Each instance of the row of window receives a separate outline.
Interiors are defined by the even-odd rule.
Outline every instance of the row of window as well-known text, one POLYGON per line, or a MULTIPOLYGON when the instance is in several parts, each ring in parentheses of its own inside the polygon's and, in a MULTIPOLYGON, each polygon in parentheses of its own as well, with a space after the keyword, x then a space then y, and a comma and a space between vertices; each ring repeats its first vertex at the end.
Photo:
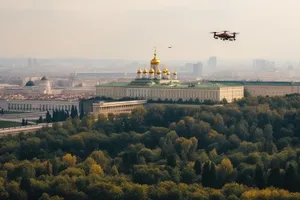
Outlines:
MULTIPOLYGON (((39 104, 21 104, 9 103, 8 105, 8 109, 11 110, 39 110, 43 111, 48 110, 56 110, 54 109, 63 110, 71 110, 72 106, 73 105, 57 105, 39 104)), ((78 106, 76 105, 73 106, 77 109, 78 109, 78 106)))
MULTIPOLYGON (((220 90, 213 90, 199 89, 195 90, 177 89, 171 89, 137 88, 128 88, 126 94, 126 96, 131 97, 142 97, 151 98, 156 99, 154 98, 169 99, 181 99, 179 98, 186 99, 192 98, 194 99, 198 98, 199 100, 204 99, 219 100, 221 96, 232 96, 232 98, 238 98, 243 95, 243 90, 229 89, 221 92, 223 94, 221 95, 220 96, 220 90)), ((97 92, 97 95, 112 97, 115 97, 124 96, 123 92, 121 92, 120 88, 99 88, 97 92)))

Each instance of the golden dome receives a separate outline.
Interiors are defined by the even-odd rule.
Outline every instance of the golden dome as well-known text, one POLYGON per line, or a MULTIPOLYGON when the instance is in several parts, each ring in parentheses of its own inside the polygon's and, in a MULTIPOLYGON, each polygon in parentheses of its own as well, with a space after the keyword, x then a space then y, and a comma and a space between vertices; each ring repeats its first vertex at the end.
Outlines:
POLYGON ((156 56, 156 49, 155 47, 154 53, 154 57, 151 61, 152 66, 153 65, 156 65, 160 63, 160 61, 156 56))
POLYGON ((174 72, 173 75, 177 75, 177 72, 174 72))
POLYGON ((147 71, 146 67, 143 71, 143 73, 148 73, 148 69, 147 71))
POLYGON ((161 74, 161 70, 160 72, 159 68, 156 72, 157 74, 161 74))
POLYGON ((151 61, 152 66, 153 65, 156 65, 160 63, 160 60, 158 58, 154 57, 151 61))
POLYGON ((155 72, 153 68, 150 68, 149 73, 151 73, 151 74, 155 72))
POLYGON ((170 72, 168 70, 167 75, 170 75, 170 72))
POLYGON ((166 68, 164 68, 163 73, 168 73, 168 69, 166 68))
POLYGON ((140 69, 139 68, 137 72, 138 74, 142 73, 142 70, 140 69))

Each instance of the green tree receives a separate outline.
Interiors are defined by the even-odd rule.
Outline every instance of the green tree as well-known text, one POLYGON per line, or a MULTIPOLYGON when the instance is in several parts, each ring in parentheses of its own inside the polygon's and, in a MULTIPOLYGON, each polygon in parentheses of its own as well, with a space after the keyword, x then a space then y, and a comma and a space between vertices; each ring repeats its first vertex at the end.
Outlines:
POLYGON ((202 173, 202 164, 200 160, 199 159, 195 161, 194 168, 196 174, 198 175, 202 173))
POLYGON ((167 158, 167 164, 172 167, 176 167, 177 165, 177 155, 175 154, 171 154, 173 155, 169 155, 167 158))
POLYGON ((272 168, 270 171, 270 172, 267 183, 268 186, 272 186, 277 188, 281 188, 282 182, 280 171, 280 168, 278 167, 274 167, 276 168, 272 168))
POLYGON ((263 189, 265 186, 265 182, 263 168, 259 165, 257 163, 255 170, 254 178, 256 185, 259 189, 263 189))
POLYGON ((206 161, 203 166, 202 177, 202 185, 205 187, 209 187, 216 188, 218 184, 217 179, 217 175, 216 170, 215 163, 214 163, 210 161, 206 161))
POLYGON ((50 112, 47 110, 46 115, 46 123, 51 123, 52 119, 50 112))
POLYGON ((298 190, 297 183, 297 175, 295 167, 294 168, 293 164, 289 163, 286 168, 283 181, 283 185, 285 189, 289 191, 296 192, 298 190))

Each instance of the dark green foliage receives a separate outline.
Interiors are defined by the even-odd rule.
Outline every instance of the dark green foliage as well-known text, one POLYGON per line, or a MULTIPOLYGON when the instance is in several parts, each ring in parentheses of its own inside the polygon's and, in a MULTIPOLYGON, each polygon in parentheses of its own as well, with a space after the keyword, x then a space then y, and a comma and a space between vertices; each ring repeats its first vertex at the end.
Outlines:
POLYGON ((46 123, 51 123, 52 122, 52 118, 50 113, 47 109, 46 116, 46 123))
POLYGON ((208 161, 203 165, 202 178, 202 182, 203 186, 208 187, 217 188, 218 184, 216 170, 215 163, 208 161))
POLYGON ((288 164, 287 168, 286 168, 283 182, 284 188, 290 191, 294 192, 299 191, 298 182, 299 182, 298 180, 300 179, 297 179, 297 175, 295 167, 294 167, 292 163, 288 164))
POLYGON ((258 188, 261 189, 265 187, 265 181, 264 177, 263 168, 259 165, 257 163, 255 170, 255 172, 254 176, 255 182, 258 188))
POLYGON ((37 124, 42 123, 43 123, 43 119, 41 115, 37 121, 37 124))
POLYGON ((177 165, 177 155, 175 154, 171 154, 173 155, 169 155, 167 158, 167 164, 172 167, 176 167, 177 165))
POLYGON ((276 168, 272 168, 270 171, 270 174, 269 175, 267 184, 268 186, 272 186, 277 188, 281 188, 282 184, 282 180, 280 172, 280 168, 278 167, 274 167, 276 168))
POLYGON ((21 125, 24 126, 26 126, 26 122, 25 119, 22 119, 21 125))
MULTIPOLYGON (((113 114, 96 116, 79 114, 73 106, 70 112, 62 110, 47 111, 44 122, 54 122, 52 128, 44 128, 33 134, 21 134, 17 136, 0 137, 0 199, 76 199, 80 200, 101 199, 139 199, 143 200, 156 199, 259 199, 263 197, 267 199, 299 199, 300 193, 275 192, 279 189, 285 189, 291 192, 300 192, 299 186, 300 158, 300 99, 298 95, 283 97, 250 97, 239 100, 234 104, 228 104, 218 107, 203 106, 195 107, 187 107, 172 105, 151 105, 145 108, 137 108, 130 114, 113 114)), ((182 103, 191 103, 191 99, 186 102, 178 100, 182 103)), ((24 118, 23 125, 27 124, 24 118)))
POLYGON ((202 170, 202 164, 200 160, 196 160, 194 166, 195 173, 198 175, 201 174, 202 170))

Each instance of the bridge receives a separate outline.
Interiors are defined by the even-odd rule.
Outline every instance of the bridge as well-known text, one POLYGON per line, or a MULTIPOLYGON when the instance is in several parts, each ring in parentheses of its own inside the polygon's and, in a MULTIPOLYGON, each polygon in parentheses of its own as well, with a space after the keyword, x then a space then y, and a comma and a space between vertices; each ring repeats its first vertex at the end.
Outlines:
POLYGON ((16 135, 20 133, 21 132, 25 133, 29 133, 36 132, 38 130, 42 129, 44 127, 52 127, 52 123, 40 123, 42 124, 34 125, 20 126, 16 127, 4 128, 0 129, 0 137, 6 136, 9 135, 16 135))

